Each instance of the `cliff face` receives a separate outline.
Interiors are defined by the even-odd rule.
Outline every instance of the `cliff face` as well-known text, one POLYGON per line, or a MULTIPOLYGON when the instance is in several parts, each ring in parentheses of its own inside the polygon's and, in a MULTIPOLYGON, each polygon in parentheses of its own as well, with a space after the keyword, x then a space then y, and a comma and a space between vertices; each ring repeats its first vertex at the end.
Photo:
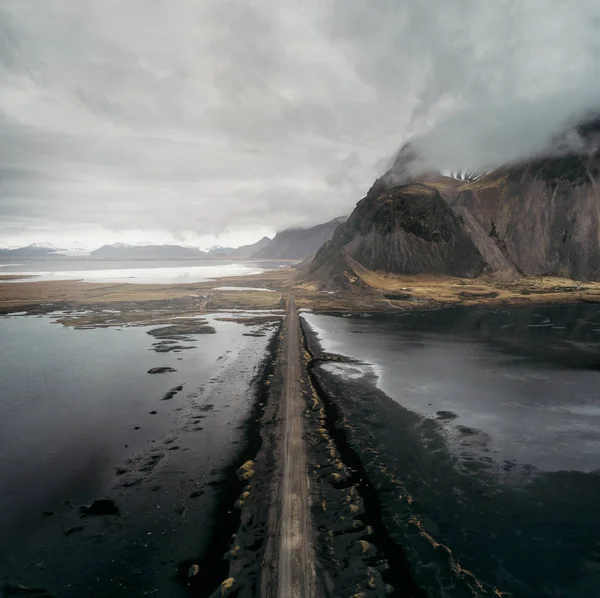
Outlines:
POLYGON ((509 260, 525 275, 554 275, 583 280, 600 280, 600 194, 599 185, 600 159, 593 155, 588 157, 571 156, 544 159, 512 168, 495 171, 446 195, 449 205, 467 212, 491 238, 509 260))
POLYGON ((470 277, 479 275, 486 265, 479 251, 466 232, 459 217, 445 203, 437 190, 425 185, 412 184, 393 188, 377 196, 372 194, 359 202, 348 221, 337 229, 331 243, 331 250, 341 249, 348 255, 369 269, 412 274, 425 272, 470 277))

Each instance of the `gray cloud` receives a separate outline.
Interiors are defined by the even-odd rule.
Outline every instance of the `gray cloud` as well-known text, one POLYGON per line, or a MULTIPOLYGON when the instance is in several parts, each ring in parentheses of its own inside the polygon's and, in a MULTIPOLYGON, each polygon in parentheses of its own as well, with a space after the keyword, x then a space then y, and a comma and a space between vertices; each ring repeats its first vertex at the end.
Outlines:
POLYGON ((241 231, 277 230, 291 225, 316 223, 350 211, 396 148, 414 136, 428 166, 453 170, 486 168, 534 153, 568 122, 598 106, 600 79, 599 7, 593 0, 579 0, 576 6, 557 0, 483 2, 476 0, 379 0, 370 4, 357 0, 278 2, 271 0, 58 0, 51 3, 3 0, 0 16, 0 240, 36 234, 101 239, 135 230, 139 236, 185 239, 241 231))

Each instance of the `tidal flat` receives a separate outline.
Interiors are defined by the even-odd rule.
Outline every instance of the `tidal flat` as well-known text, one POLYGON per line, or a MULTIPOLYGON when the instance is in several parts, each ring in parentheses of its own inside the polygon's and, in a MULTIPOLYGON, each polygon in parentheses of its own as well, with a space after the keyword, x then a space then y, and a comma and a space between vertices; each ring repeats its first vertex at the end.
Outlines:
POLYGON ((57 597, 174 596, 188 596, 189 568, 197 565, 207 592, 218 586, 228 568, 223 558, 237 524, 233 504, 240 490, 235 470, 256 447, 255 422, 260 413, 261 382, 269 356, 269 347, 279 321, 225 321, 226 313, 203 317, 210 334, 188 327, 168 331, 171 336, 181 334, 194 349, 160 352, 152 351, 160 326, 115 326, 81 329, 56 322, 65 314, 0 317, 0 389, 0 580, 5 592, 36 588, 57 597))

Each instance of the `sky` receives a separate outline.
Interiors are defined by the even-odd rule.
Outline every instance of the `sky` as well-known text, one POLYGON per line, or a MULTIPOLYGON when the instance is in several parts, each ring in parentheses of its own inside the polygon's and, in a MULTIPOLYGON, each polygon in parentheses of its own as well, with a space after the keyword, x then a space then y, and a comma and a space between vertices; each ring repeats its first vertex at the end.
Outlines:
POLYGON ((182 243, 202 246, 247 244, 290 226, 310 226, 350 212, 403 144, 412 139, 427 166, 449 171, 486 169, 534 154, 565 126, 598 109, 600 94, 600 5, 594 0, 493 0, 165 0, 0 0, 0 243, 13 246, 46 240, 60 247, 93 248, 106 242, 182 243))

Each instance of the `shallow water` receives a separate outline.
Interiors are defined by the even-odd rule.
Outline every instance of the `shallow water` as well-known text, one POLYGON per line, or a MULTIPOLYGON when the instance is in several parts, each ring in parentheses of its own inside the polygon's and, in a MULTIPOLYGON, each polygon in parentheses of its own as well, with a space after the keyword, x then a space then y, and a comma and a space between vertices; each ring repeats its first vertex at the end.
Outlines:
POLYGON ((280 266, 273 262, 234 262, 222 260, 172 260, 152 261, 141 260, 133 261, 72 259, 74 260, 40 260, 2 265, 2 275, 20 275, 35 276, 24 280, 33 281, 81 280, 88 282, 124 282, 156 284, 167 284, 199 282, 227 276, 240 276, 260 273, 280 266))
POLYGON ((45 587, 60 596, 126 596, 157 592, 161 595, 177 595, 178 587, 171 581, 180 561, 197 557, 210 539, 211 519, 224 469, 234 461, 245 441, 244 423, 252 410, 254 397, 251 384, 270 337, 244 336, 249 327, 208 317, 218 333, 192 336, 195 349, 161 354, 150 350, 154 338, 147 334, 147 327, 76 330, 51 323, 51 317, 0 317, 0 489, 0 579, 35 587, 45 587), (81 519, 77 507, 105 495, 114 499, 121 512, 120 516, 81 519), (157 366, 172 366, 177 372, 151 375, 146 371, 157 366), (183 384, 183 389, 170 400, 162 400, 168 390, 183 384))
POLYGON ((446 310, 402 316, 360 315, 348 317, 308 314, 302 315, 318 335, 324 350, 358 359, 357 363, 323 362, 316 370, 323 387, 336 398, 351 426, 350 437, 378 491, 387 523, 395 540, 406 549, 418 582, 433 595, 456 597, 493 594, 496 590, 527 598, 554 597, 583 598, 600 595, 600 408, 597 334, 599 306, 589 306, 502 310, 446 310), (473 577, 461 572, 464 567, 473 577))
POLYGON ((452 446, 452 433, 458 425, 476 429, 489 436, 486 453, 502 462, 507 459, 529 464, 546 471, 575 470, 587 472, 600 469, 600 372, 532 357, 523 354, 524 344, 518 353, 509 345, 493 342, 493 336, 486 341, 464 330, 436 331, 435 321, 428 329, 426 314, 421 317, 422 330, 407 329, 402 319, 344 318, 306 313, 305 318, 318 333, 325 350, 362 360, 370 365, 327 364, 330 370, 344 376, 364 374, 363 367, 377 374, 377 386, 404 407, 436 419, 439 411, 451 411, 455 417, 446 425, 452 446))

